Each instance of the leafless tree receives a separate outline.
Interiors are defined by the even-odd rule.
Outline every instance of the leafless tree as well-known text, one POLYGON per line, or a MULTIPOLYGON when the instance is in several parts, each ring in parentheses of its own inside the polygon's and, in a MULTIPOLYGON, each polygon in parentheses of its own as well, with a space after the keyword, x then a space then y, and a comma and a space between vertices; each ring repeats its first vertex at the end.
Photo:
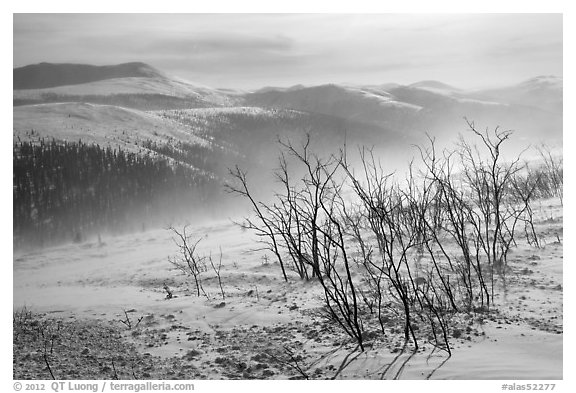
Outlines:
POLYGON ((284 281, 288 280, 279 242, 279 235, 277 229, 277 224, 268 216, 270 208, 265 203, 256 201, 248 185, 247 174, 237 166, 234 170, 230 170, 230 175, 237 184, 229 183, 226 186, 228 192, 239 195, 249 200, 253 209, 253 213, 257 217, 254 219, 247 217, 244 222, 238 224, 241 228, 252 230, 259 238, 261 243, 264 244, 264 248, 270 250, 276 257, 281 268, 284 281))

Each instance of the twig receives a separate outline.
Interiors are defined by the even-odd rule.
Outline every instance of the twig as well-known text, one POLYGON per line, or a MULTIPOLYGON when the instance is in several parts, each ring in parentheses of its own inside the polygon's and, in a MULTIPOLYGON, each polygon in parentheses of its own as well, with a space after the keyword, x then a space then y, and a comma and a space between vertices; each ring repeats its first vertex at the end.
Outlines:
POLYGON ((142 316, 138 319, 136 324, 133 326, 132 327, 132 322, 130 318, 129 317, 128 313, 125 309, 124 311, 125 316, 125 320, 119 320, 119 322, 123 323, 129 329, 127 330, 132 330, 132 329, 137 327, 140 323, 143 320, 144 316, 142 316))
POLYGON ((48 353, 44 352, 43 357, 46 364, 49 372, 53 380, 57 380, 56 379, 53 373, 49 363, 47 354, 48 353))
POLYGON ((212 268, 216 275, 218 282, 222 298, 223 299, 225 299, 225 292, 224 292, 220 273, 222 265, 222 250, 220 247, 220 252, 219 261, 217 266, 213 263, 212 255, 209 256, 209 260, 212 268))
POLYGON ((282 359, 273 355, 269 352, 267 354, 270 358, 280 363, 288 366, 292 368, 298 372, 301 376, 308 380, 310 379, 308 374, 304 370, 299 363, 299 359, 295 356, 292 350, 288 346, 283 346, 284 353, 288 355, 289 360, 282 359))

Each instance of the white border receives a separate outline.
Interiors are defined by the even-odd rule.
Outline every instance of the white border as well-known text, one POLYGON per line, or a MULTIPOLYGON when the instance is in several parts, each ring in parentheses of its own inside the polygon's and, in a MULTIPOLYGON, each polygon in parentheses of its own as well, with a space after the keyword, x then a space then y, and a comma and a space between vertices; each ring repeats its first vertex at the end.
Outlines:
MULTIPOLYGON (((279 12, 316 13, 475 13, 479 12, 500 13, 564 13, 564 89, 565 98, 564 137, 566 176, 564 217, 564 358, 564 381, 558 381, 556 391, 574 391, 574 357, 570 349, 574 347, 574 287, 571 283, 571 278, 576 276, 573 246, 574 240, 574 191, 572 177, 574 162, 572 147, 576 147, 574 136, 576 130, 573 117, 574 99, 574 65, 573 54, 576 21, 567 0, 514 1, 488 0, 469 2, 440 0, 428 1, 405 0, 394 2, 387 2, 360 0, 348 1, 319 1, 293 0, 288 4, 266 1, 213 1, 209 2, 164 0, 156 2, 141 3, 106 0, 91 3, 55 0, 47 1, 11 1, 3 3, 0 22, 2 49, 2 106, 6 112, 3 117, 1 167, 2 188, 1 201, 3 222, 0 235, 2 253, 0 273, 3 278, 1 295, 2 303, 0 334, 3 339, 4 356, 0 358, 3 391, 12 391, 12 373, 11 354, 8 350, 11 346, 12 276, 12 204, 9 184, 11 164, 10 157, 12 116, 8 111, 12 104, 10 57, 13 43, 12 13, 95 12, 141 12, 146 13, 169 12, 218 13, 256 13, 279 12)), ((343 390, 355 389, 359 383, 362 388, 381 391, 388 388, 409 391, 416 389, 428 391, 457 392, 468 391, 500 392, 501 381, 454 381, 450 382, 428 381, 352 381, 322 382, 312 381, 283 383, 267 381, 251 382, 210 382, 198 381, 196 391, 219 389, 242 392, 268 391, 272 389, 312 391, 325 388, 343 390)))

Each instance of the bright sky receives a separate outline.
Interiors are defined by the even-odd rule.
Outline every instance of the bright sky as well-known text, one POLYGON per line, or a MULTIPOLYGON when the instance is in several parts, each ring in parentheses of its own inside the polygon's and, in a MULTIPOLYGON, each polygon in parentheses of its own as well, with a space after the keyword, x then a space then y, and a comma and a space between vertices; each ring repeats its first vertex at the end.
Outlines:
POLYGON ((14 14, 14 67, 41 62, 65 62, 103 65, 135 61, 145 62, 169 74, 210 86, 251 89, 266 86, 288 86, 301 83, 305 85, 327 83, 379 84, 388 82, 411 83, 422 80, 437 80, 462 88, 513 84, 537 75, 562 75, 562 29, 562 14, 132 14, 14 14))

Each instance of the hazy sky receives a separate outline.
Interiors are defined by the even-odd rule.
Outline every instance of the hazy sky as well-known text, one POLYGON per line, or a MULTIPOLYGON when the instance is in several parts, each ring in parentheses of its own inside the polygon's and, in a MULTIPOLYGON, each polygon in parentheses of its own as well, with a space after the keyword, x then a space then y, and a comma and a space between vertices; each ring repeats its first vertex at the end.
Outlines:
POLYGON ((135 61, 145 62, 169 74, 213 87, 252 88, 301 84, 341 83, 376 84, 391 82, 410 83, 422 80, 438 80, 460 87, 512 84, 537 75, 562 75, 562 14, 239 14, 14 14, 14 67, 41 62, 65 62, 103 65, 135 61))

